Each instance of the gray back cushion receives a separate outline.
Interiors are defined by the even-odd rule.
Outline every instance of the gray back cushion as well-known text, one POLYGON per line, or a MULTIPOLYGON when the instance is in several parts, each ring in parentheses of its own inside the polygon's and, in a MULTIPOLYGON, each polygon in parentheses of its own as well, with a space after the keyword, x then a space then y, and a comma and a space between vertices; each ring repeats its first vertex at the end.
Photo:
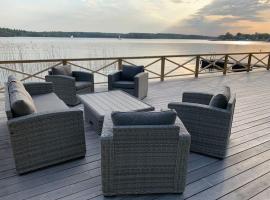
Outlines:
POLYGON ((53 67, 51 71, 52 75, 59 75, 72 76, 72 72, 71 67, 70 65, 62 65, 64 66, 59 66, 53 67))
POLYGON ((228 86, 224 86, 221 91, 217 94, 213 96, 209 104, 209 106, 214 107, 220 108, 222 109, 226 109, 229 101, 231 97, 231 95, 230 88, 228 86))
POLYGON ((145 125, 172 125, 175 123, 176 117, 177 115, 175 111, 163 111, 161 112, 113 112, 111 115, 112 120, 114 125, 116 126, 120 126, 145 125))
POLYGON ((16 117, 28 115, 36 112, 36 108, 33 101, 31 96, 25 89, 22 83, 14 77, 9 77, 8 80, 8 87, 10 102, 10 104, 13 116, 16 117))
POLYGON ((130 81, 134 81, 134 77, 138 74, 142 72, 144 72, 144 66, 136 66, 124 65, 122 66, 122 70, 121 79, 123 80, 130 81))

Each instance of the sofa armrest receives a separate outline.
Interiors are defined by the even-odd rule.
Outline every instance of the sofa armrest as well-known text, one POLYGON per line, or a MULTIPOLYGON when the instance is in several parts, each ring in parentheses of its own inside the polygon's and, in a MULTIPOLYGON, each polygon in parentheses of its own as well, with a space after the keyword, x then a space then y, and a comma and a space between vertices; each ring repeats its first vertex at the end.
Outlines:
POLYGON ((119 72, 115 72, 108 75, 108 90, 112 90, 113 88, 113 82, 118 81, 121 79, 121 75, 122 71, 117 71, 119 72))
POLYGON ((13 118, 13 114, 11 108, 9 94, 8 87, 7 83, 4 84, 5 90, 5 110, 7 118, 7 119, 11 119, 13 118))
POLYGON ((78 134, 78 136, 81 140, 85 144, 84 131, 83 111, 73 108, 75 109, 66 109, 53 112, 44 112, 36 113, 24 116, 11 119, 7 122, 9 129, 12 145, 16 145, 13 141, 28 140, 33 140, 33 143, 39 139, 44 139, 48 137, 53 137, 57 135, 61 135, 66 136, 75 134, 78 134))
POLYGON ((38 131, 43 131, 47 132, 48 130, 57 129, 66 129, 67 131, 67 127, 70 127, 74 125, 79 129, 81 125, 83 128, 83 113, 81 110, 77 109, 63 109, 65 110, 61 110, 53 112, 44 112, 36 113, 20 117, 15 118, 8 120, 7 124, 8 124, 10 130, 10 134, 13 135, 18 135, 33 134, 33 132, 38 131))
POLYGON ((182 101, 185 102, 195 103, 209 105, 210 102, 213 96, 213 94, 206 93, 194 92, 184 92, 183 94, 182 101))
POLYGON ((222 109, 211 107, 207 105, 197 104, 193 103, 189 103, 183 102, 185 103, 169 103, 168 107, 171 109, 175 109, 179 118, 181 119, 189 132, 191 133, 194 132, 190 130, 195 130, 201 131, 202 127, 207 128, 209 133, 210 131, 214 129, 218 130, 222 136, 222 132, 227 133, 230 129, 231 127, 232 113, 225 109, 222 109))
POLYGON ((85 140, 83 116, 83 111, 76 109, 67 109, 59 111, 37 113, 12 119, 8 121, 8 125, 10 134, 10 139, 15 160, 16 169, 19 174, 25 173, 39 168, 62 162, 67 160, 84 156, 86 151, 85 140), (27 156, 27 162, 24 161, 27 156))
POLYGON ((74 71, 73 70, 72 75, 75 79, 77 81, 85 81, 94 83, 94 75, 92 73, 81 71, 74 71))
POLYGON ((25 90, 26 89, 29 93, 31 95, 36 95, 50 93, 54 91, 53 84, 48 82, 27 82, 29 83, 24 83, 25 90))
POLYGON ((138 74, 134 77, 135 85, 135 90, 136 96, 140 99, 141 99, 147 96, 148 90, 148 73, 144 72, 142 72, 138 74))

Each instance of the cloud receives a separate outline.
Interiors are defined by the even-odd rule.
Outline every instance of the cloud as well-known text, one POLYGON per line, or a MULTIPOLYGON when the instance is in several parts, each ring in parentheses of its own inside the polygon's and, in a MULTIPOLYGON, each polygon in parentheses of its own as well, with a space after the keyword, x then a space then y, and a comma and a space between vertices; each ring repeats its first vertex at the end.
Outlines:
POLYGON ((134 0, 51 0, 0 0, 1 5, 0 10, 0 19, 6 19, 1 21, 1 26, 39 31, 46 30, 79 31, 85 31, 118 32, 162 32, 167 29, 180 20, 193 14, 199 9, 203 7, 213 0, 144 0, 142 1, 134 0))
MULTIPOLYGON (((222 34, 227 31, 231 31, 235 32, 240 31, 253 31, 252 26, 257 23, 264 23, 270 18, 266 18, 264 12, 270 10, 270 0, 237 0, 239 1, 231 0, 214 0, 213 2, 207 5, 201 9, 195 14, 185 20, 180 21, 178 24, 170 28, 169 31, 178 32, 182 32, 182 30, 186 30, 192 33, 210 35, 215 35, 222 34)), ((268 27, 264 27, 269 30, 270 31, 268 27)))
POLYGON ((45 30, 76 31, 111 32, 166 32, 215 35, 223 34, 228 31, 235 32, 241 31, 242 32, 270 32, 270 11, 270 0, 145 0, 141 1, 135 0, 46 0, 0 0, 1 5, 0 12, 1 26, 7 27, 41 31, 45 30))

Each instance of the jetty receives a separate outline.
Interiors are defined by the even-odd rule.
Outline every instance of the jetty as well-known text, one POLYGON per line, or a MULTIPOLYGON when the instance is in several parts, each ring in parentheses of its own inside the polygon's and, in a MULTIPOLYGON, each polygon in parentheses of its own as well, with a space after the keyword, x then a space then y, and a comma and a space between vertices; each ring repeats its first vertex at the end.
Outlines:
MULTIPOLYGON (((106 197, 102 196, 101 179, 101 153, 100 136, 93 131, 88 123, 85 123, 86 144, 87 152, 85 158, 50 167, 20 176, 16 172, 4 108, 5 104, 3 94, 0 94, 0 200, 7 200, 14 199, 18 200, 29 199, 33 200, 48 199, 55 199, 68 200, 73 199, 84 200, 88 199, 95 200, 136 200, 177 200, 181 199, 196 200, 211 200, 218 199, 227 200, 240 199, 265 200, 269 199, 270 193, 270 89, 269 82, 270 78, 270 52, 263 53, 219 54, 220 59, 224 59, 224 67, 215 71, 210 71, 201 68, 201 59, 209 56, 209 54, 200 55, 154 56, 145 57, 62 59, 0 61, 0 69, 4 73, 20 74, 24 81, 36 80, 43 81, 45 72, 53 66, 63 64, 71 64, 76 67, 93 72, 102 76, 106 76, 104 69, 112 65, 120 69, 123 63, 136 64, 136 60, 149 59, 149 64, 145 66, 145 70, 152 74, 150 78, 148 95, 143 101, 154 106, 156 110, 167 109, 168 102, 181 101, 182 93, 186 91, 194 91, 213 92, 217 91, 219 86, 228 85, 237 95, 237 100, 232 128, 232 132, 225 159, 218 159, 194 153, 189 153, 187 183, 184 194, 141 195, 106 197), (43 69, 33 73, 23 72, 11 67, 11 64, 32 64, 49 63, 43 69), (229 66, 235 56, 241 56, 238 62, 243 58, 247 59, 245 66, 245 71, 235 73, 229 66), (90 61, 105 60, 109 62, 97 69, 86 68, 80 62, 90 61), (158 72, 149 67, 157 63, 160 67, 158 72), (180 62, 173 59, 187 57, 186 61, 180 62), (190 73, 183 74, 183 71, 178 72, 181 68, 190 73), (196 64, 192 68, 187 64, 192 63, 196 64), (170 64, 175 66, 167 69, 170 64)), ((97 82, 97 91, 106 91, 106 82, 97 82)), ((83 109, 81 103, 78 108, 83 109)))

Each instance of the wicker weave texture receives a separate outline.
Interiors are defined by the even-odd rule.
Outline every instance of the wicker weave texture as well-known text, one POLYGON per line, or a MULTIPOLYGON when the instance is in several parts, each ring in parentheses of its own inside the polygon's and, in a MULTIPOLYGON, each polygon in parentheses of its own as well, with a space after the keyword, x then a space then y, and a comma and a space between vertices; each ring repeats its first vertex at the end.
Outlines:
POLYGON ((77 98, 77 94, 81 94, 90 93, 94 92, 94 79, 93 74, 85 72, 74 72, 72 73, 76 76, 75 77, 59 75, 49 75, 45 77, 46 81, 48 82, 52 82, 54 86, 54 90, 55 92, 59 97, 61 99, 68 105, 72 106, 76 105, 80 103, 79 99, 77 98), (85 81, 87 80, 91 81, 92 85, 88 87, 81 90, 76 90, 75 83, 77 81, 85 81), (80 78, 81 75, 81 80, 80 78))
POLYGON ((114 127, 113 129, 104 131, 101 138, 102 151, 101 153, 102 183, 103 195, 108 196, 122 194, 136 194, 169 193, 180 193, 184 192, 187 169, 187 162, 189 153, 190 135, 183 126, 179 127, 179 126, 170 125, 170 126, 161 125, 159 126, 130 126, 114 127))
MULTIPOLYGON (((183 122, 187 129, 191 135, 192 140, 191 145, 191 151, 204 154, 215 157, 220 158, 224 158, 226 155, 226 151, 229 140, 231 133, 231 129, 236 99, 235 95, 232 95, 228 105, 228 109, 221 109, 210 107, 211 106, 195 103, 190 103, 186 102, 178 103, 171 103, 167 106, 172 109, 175 109, 178 115, 183 122)), ((198 94, 196 100, 191 100, 191 102, 198 101, 198 94)), ((200 101, 205 103, 205 98, 200 101)))
MULTIPOLYGON (((86 151, 85 142, 83 116, 83 112, 77 109, 67 109, 51 112, 41 112, 15 118, 9 115, 8 125, 11 143, 17 171, 20 174, 26 173, 41 168, 84 156, 86 151)), ((53 90, 52 83, 27 83, 25 86, 27 91, 31 94, 37 95, 42 94, 49 93, 53 90)), ((6 103, 6 111, 11 113, 10 104, 6 103)), ((9 101, 9 97, 8 92, 6 92, 6 101, 9 101)))
POLYGON ((70 110, 66 111, 52 113, 41 113, 12 119, 8 121, 8 127, 9 127, 11 143, 16 165, 16 171, 20 174, 62 162, 72 159, 84 156, 86 151, 84 134, 83 115, 82 111, 76 110, 70 110))
POLYGON ((108 75, 108 90, 122 90, 140 99, 142 99, 146 97, 148 92, 148 73, 144 72, 142 72, 138 74, 134 77, 135 86, 133 89, 129 89, 117 88, 113 87, 113 83, 116 81, 121 81, 121 71, 119 71, 108 75))

